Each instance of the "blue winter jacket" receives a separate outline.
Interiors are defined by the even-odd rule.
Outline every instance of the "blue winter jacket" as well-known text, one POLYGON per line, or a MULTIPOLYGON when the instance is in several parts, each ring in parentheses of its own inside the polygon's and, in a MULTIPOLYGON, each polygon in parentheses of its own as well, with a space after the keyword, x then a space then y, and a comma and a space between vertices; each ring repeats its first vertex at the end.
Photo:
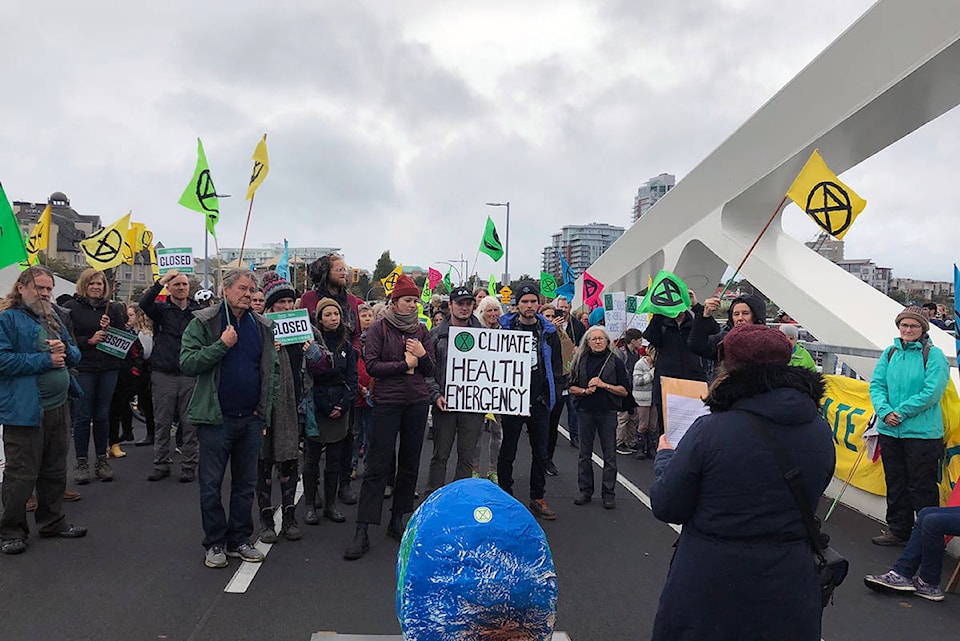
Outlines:
MULTIPOLYGON (((531 401, 541 400, 551 411, 557 399, 557 383, 562 380, 563 374, 562 356, 560 341, 555 325, 538 313, 536 316, 538 321, 538 344, 540 348, 539 361, 545 373, 545 397, 541 399, 531 399, 531 401)), ((519 330, 519 312, 500 316, 499 322, 504 329, 519 330)))
POLYGON ((944 428, 939 404, 949 378, 949 367, 947 359, 938 347, 931 345, 926 364, 924 368, 921 342, 914 341, 904 344, 900 338, 896 338, 893 345, 884 350, 874 370, 869 389, 872 404, 878 419, 877 425, 879 433, 896 438, 938 439, 944 436, 944 428), (900 425, 893 427, 882 421, 890 412, 897 412, 902 418, 900 425))
MULTIPOLYGON (((23 426, 39 426, 41 422, 41 404, 37 376, 53 368, 49 352, 39 350, 38 345, 41 326, 38 318, 24 308, 16 307, 0 312, 0 424, 23 426)), ((60 318, 55 314, 62 340, 66 345, 66 366, 70 368, 76 367, 80 361, 81 355, 70 334, 60 318)))

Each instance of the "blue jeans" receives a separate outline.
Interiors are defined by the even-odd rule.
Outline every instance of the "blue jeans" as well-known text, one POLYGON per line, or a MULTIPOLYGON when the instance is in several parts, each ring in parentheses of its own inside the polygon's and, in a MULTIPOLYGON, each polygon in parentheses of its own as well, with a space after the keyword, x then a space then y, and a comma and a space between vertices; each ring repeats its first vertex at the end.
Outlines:
POLYGON ((926 507, 919 512, 904 552, 892 569, 903 577, 912 578, 916 573, 924 582, 936 585, 940 583, 945 544, 944 535, 960 535, 960 507, 926 507))
POLYGON ((250 542, 253 532, 252 510, 257 478, 259 454, 263 437, 264 423, 260 417, 250 416, 241 418, 225 417, 221 425, 197 425, 197 433, 199 444, 199 459, 198 476, 201 514, 204 533, 203 546, 224 545, 229 549, 236 549, 239 545, 250 542), (230 465, 231 481, 229 504, 229 521, 225 512, 221 497, 221 490, 228 461, 230 465))
POLYGON ((88 458, 91 429, 91 421, 96 456, 106 456, 109 437, 109 422, 110 408, 118 377, 118 370, 106 370, 108 371, 90 372, 80 371, 76 377, 83 392, 83 397, 76 400, 74 407, 73 435, 76 458, 88 458))
POLYGON ((592 460, 593 446, 595 435, 599 438, 604 465, 602 475, 601 494, 602 498, 613 498, 617 479, 616 440, 617 418, 616 411, 589 411, 578 411, 579 424, 580 428, 578 478, 579 491, 591 497, 594 492, 594 473, 592 460))
POLYGON ((575 409, 573 401, 574 397, 568 394, 557 399, 557 402, 564 402, 566 405, 569 436, 572 443, 575 444, 579 441, 579 430, 577 410, 575 409))

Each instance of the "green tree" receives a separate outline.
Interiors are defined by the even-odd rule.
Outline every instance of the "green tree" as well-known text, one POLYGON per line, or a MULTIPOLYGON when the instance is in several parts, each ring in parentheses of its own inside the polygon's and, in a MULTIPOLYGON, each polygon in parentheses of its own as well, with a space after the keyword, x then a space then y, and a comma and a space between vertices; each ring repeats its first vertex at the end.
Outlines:
POLYGON ((390 250, 385 250, 381 255, 376 264, 372 279, 372 283, 379 284, 380 280, 384 278, 397 267, 397 263, 391 259, 390 250))
POLYGON ((361 273, 357 282, 352 284, 349 289, 356 296, 362 300, 367 300, 367 295, 371 287, 371 279, 369 275, 365 273, 361 273))

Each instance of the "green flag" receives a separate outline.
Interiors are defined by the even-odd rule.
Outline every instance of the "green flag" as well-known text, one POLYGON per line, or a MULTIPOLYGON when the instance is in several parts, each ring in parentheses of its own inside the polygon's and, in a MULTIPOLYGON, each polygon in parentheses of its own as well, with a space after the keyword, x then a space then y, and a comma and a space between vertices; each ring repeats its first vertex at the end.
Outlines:
POLYGON ((449 268, 443 278, 443 282, 446 288, 448 293, 452 292, 453 287, 451 280, 451 268, 449 268))
POLYGON ((636 313, 654 313, 661 314, 670 318, 674 318, 691 307, 691 302, 688 288, 680 278, 669 272, 661 270, 653 280, 636 313))
POLYGON ((497 296, 496 281, 495 277, 492 273, 488 282, 488 294, 491 296, 497 296))
POLYGON ((552 299, 557 297, 556 288, 557 290, 557 285, 555 277, 551 274, 542 271, 540 277, 540 287, 541 293, 544 297, 552 299))
POLYGON ((504 254, 503 246, 497 233, 494 223, 488 215, 485 231, 482 240, 480 244, 479 251, 488 255, 495 261, 499 261, 504 254))
POLYGON ((27 261, 28 257, 24 241, 24 237, 17 220, 1 184, 0 185, 0 268, 23 261, 27 261))
POLYGON ((429 305, 433 292, 429 287, 429 281, 425 279, 423 286, 421 296, 421 300, 425 305, 429 305))
POLYGON ((185 189, 178 203, 187 208, 205 215, 207 231, 216 237, 215 227, 219 219, 219 206, 217 193, 211 175, 201 140, 198 137, 198 157, 193 177, 185 189))

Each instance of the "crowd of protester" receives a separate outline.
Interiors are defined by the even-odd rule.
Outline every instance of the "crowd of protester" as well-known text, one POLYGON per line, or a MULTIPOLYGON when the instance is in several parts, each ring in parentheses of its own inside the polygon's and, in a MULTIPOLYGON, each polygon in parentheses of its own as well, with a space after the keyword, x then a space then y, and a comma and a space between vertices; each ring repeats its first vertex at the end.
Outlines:
MULTIPOLYGON (((124 458, 123 444, 153 446, 153 468, 145 480, 163 482, 179 459, 179 483, 198 482, 206 566, 224 568, 231 557, 254 563, 264 559, 254 543, 302 539, 296 499, 298 481, 303 483, 302 523, 346 522, 336 503, 358 504, 355 528, 343 558, 357 561, 370 549, 369 527, 379 525, 389 499, 387 535, 399 541, 419 496, 421 453, 430 423, 432 454, 422 491, 425 495, 458 478, 485 477, 513 496, 516 453, 525 427, 530 448, 528 508, 541 520, 558 518, 545 499, 547 477, 561 473, 553 462, 562 410, 566 409, 570 444, 579 449, 577 506, 591 502, 597 491, 592 458, 597 440, 603 460, 598 499, 606 509, 616 508, 617 455, 657 460, 652 509, 660 519, 685 525, 661 604, 657 638, 710 638, 702 621, 669 614, 729 601, 734 618, 749 589, 727 590, 723 581, 693 579, 699 571, 728 577, 745 559, 725 541, 746 537, 755 542, 750 563, 781 563, 802 574, 802 582, 770 585, 762 591, 780 594, 768 621, 791 631, 812 607, 800 551, 806 543, 799 514, 783 486, 758 505, 748 490, 777 475, 772 460, 738 413, 747 412, 791 435, 790 450, 804 453, 808 498, 814 506, 832 473, 834 457, 829 428, 818 413, 823 383, 793 324, 781 317, 780 331, 766 326, 764 301, 748 294, 731 301, 723 326, 715 318, 722 301, 710 298, 673 318, 655 313, 642 333, 635 328, 613 337, 604 326, 602 308, 577 316, 563 297, 544 303, 536 282, 521 282, 508 309, 485 291, 454 287, 445 301, 436 296, 422 309, 419 286, 400 274, 387 301, 369 305, 349 292, 345 259, 329 254, 309 266, 312 288, 302 293, 277 273, 234 269, 223 274, 221 298, 204 289, 193 294, 188 276, 170 270, 132 304, 113 302, 108 277, 92 268, 82 272, 74 295, 52 302, 54 275, 43 265, 25 269, 0 307, 0 412, 7 463, 3 482, 2 553, 24 553, 30 533, 26 512, 34 511, 40 537, 80 538, 87 529, 67 521, 62 503, 81 498, 66 486, 69 441, 74 444, 74 484, 115 479, 109 458, 124 458), (530 332, 533 344, 529 416, 450 411, 444 396, 449 337, 456 326, 530 332), (663 376, 708 382, 711 419, 698 422, 677 451, 661 434, 663 376), (266 313, 306 308, 313 324, 311 341, 280 346, 266 313), (112 327, 137 336, 125 359, 98 349, 112 327), (727 479, 702 488, 689 480, 713 474, 727 479), (144 439, 134 437, 134 407, 145 423, 144 439), (228 465, 232 477, 225 505, 223 483, 228 465)), ((895 318, 900 337, 881 357, 870 386, 877 411, 888 487, 888 529, 874 544, 908 546, 904 559, 885 575, 867 577, 867 585, 936 596, 942 552, 926 533, 957 529, 956 508, 938 508, 935 465, 942 451, 943 426, 936 406, 949 374, 944 355, 926 339, 935 309, 907 308, 895 318)))

